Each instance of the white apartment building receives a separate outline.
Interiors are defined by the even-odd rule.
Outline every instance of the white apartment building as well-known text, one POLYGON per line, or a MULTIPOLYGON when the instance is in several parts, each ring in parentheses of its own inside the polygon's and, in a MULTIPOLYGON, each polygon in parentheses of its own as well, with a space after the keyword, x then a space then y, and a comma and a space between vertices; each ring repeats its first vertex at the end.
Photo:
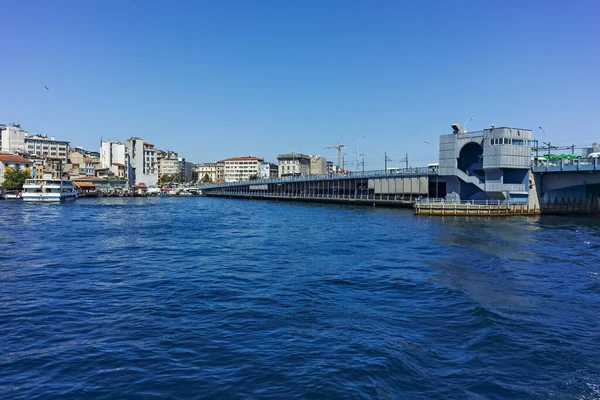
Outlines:
POLYGON ((181 172, 181 163, 180 159, 176 158, 160 158, 159 168, 160 172, 159 177, 170 175, 179 175, 181 172))
POLYGON ((59 159, 62 163, 64 165, 68 164, 69 148, 70 142, 57 140, 52 136, 49 138, 45 135, 33 135, 25 137, 26 152, 31 155, 36 155, 45 158, 59 159))
POLYGON ((137 137, 133 137, 125 141, 126 155, 126 161, 127 167, 126 176, 129 181, 129 186, 144 184, 148 187, 156 186, 158 183, 158 174, 157 151, 153 144, 148 143, 137 137))
POLYGON ((263 159, 252 156, 247 157, 243 157, 231 158, 224 160, 224 178, 225 182, 233 182, 250 180, 253 177, 260 177, 260 165, 263 161, 263 159))
POLYGON ((21 129, 20 125, 16 124, 17 125, 0 125, 0 151, 4 152, 15 153, 21 153, 26 152, 25 139, 28 135, 28 133, 21 129))
POLYGON ((211 182, 216 183, 224 180, 224 167, 225 163, 223 159, 222 161, 211 163, 203 163, 198 165, 196 169, 198 176, 198 181, 203 181, 207 175, 211 182))
POLYGON ((275 164, 267 162, 264 162, 260 164, 260 178, 263 179, 277 178, 279 175, 279 168, 277 164, 275 164))
POLYGON ((177 172, 171 171, 173 169, 169 162, 163 162, 163 160, 177 160, 178 156, 176 152, 171 151, 157 150, 157 156, 158 174, 159 178, 165 175, 171 175, 177 172), (167 172, 163 172, 163 165, 165 165, 167 169, 167 172))
POLYGON ((124 177, 124 172, 127 166, 126 151, 125 144, 117 141, 112 142, 110 140, 106 141, 102 141, 100 151, 100 165, 102 169, 109 169, 114 175, 124 177))
POLYGON ((189 182, 192 178, 192 170, 196 166, 192 163, 186 162, 185 158, 178 157, 177 152, 157 150, 158 170, 158 176, 160 177, 168 175, 175 175, 184 182, 189 182))
POLYGON ((278 155, 279 177, 289 176, 310 175, 311 161, 310 156, 302 154, 294 153, 289 154, 282 154, 278 155))

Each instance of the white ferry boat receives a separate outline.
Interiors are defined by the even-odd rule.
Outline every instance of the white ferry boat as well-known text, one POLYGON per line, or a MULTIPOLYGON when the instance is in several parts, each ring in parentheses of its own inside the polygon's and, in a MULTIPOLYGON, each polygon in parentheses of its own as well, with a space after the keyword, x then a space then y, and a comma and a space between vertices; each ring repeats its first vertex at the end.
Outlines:
POLYGON ((27 179, 23 185, 22 200, 26 202, 62 202, 75 200, 77 196, 76 190, 71 181, 67 180, 41 179, 27 179))

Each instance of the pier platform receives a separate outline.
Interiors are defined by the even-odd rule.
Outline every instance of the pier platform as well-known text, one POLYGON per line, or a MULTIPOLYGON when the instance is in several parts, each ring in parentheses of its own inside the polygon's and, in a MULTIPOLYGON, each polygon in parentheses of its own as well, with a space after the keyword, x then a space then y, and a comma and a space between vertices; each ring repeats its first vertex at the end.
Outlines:
POLYGON ((450 216, 502 216, 525 215, 539 215, 541 212, 540 208, 535 207, 531 207, 527 204, 512 204, 502 203, 490 204, 490 202, 486 202, 478 204, 474 202, 448 203, 446 202, 416 202, 414 205, 414 211, 415 215, 450 216))

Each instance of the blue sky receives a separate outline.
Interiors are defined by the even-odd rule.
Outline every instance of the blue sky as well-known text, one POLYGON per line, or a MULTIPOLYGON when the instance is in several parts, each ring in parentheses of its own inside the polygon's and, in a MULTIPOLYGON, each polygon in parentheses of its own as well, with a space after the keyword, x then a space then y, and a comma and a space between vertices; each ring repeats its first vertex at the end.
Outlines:
POLYGON ((4 16, 0 38, 0 123, 19 122, 29 132, 50 134, 90 149, 98 149, 101 137, 120 140, 137 135, 163 149, 175 150, 191 161, 200 162, 253 154, 274 162, 278 153, 297 151, 336 159, 337 151, 322 149, 339 141, 348 145, 346 158, 355 161, 358 137, 367 169, 382 168, 385 151, 395 167, 407 152, 411 165, 425 165, 437 156, 438 135, 451 132, 450 124, 475 118, 467 127, 472 131, 493 125, 531 128, 539 139, 559 144, 587 144, 599 140, 600 44, 600 1, 314 1, 160 1, 140 0, 50 1, 0 0, 0 15, 4 16))

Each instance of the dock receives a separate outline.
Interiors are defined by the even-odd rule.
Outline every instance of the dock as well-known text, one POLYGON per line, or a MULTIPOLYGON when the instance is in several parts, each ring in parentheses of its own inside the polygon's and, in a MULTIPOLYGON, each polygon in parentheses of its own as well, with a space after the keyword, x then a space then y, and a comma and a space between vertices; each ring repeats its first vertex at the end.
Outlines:
POLYGON ((538 215, 542 213, 539 207, 532 207, 527 204, 512 204, 499 202, 495 204, 488 201, 484 201, 478 204, 474 201, 457 203, 438 201, 439 202, 424 201, 414 203, 414 214, 424 216, 428 215, 435 216, 498 216, 496 217, 523 215, 538 215))

